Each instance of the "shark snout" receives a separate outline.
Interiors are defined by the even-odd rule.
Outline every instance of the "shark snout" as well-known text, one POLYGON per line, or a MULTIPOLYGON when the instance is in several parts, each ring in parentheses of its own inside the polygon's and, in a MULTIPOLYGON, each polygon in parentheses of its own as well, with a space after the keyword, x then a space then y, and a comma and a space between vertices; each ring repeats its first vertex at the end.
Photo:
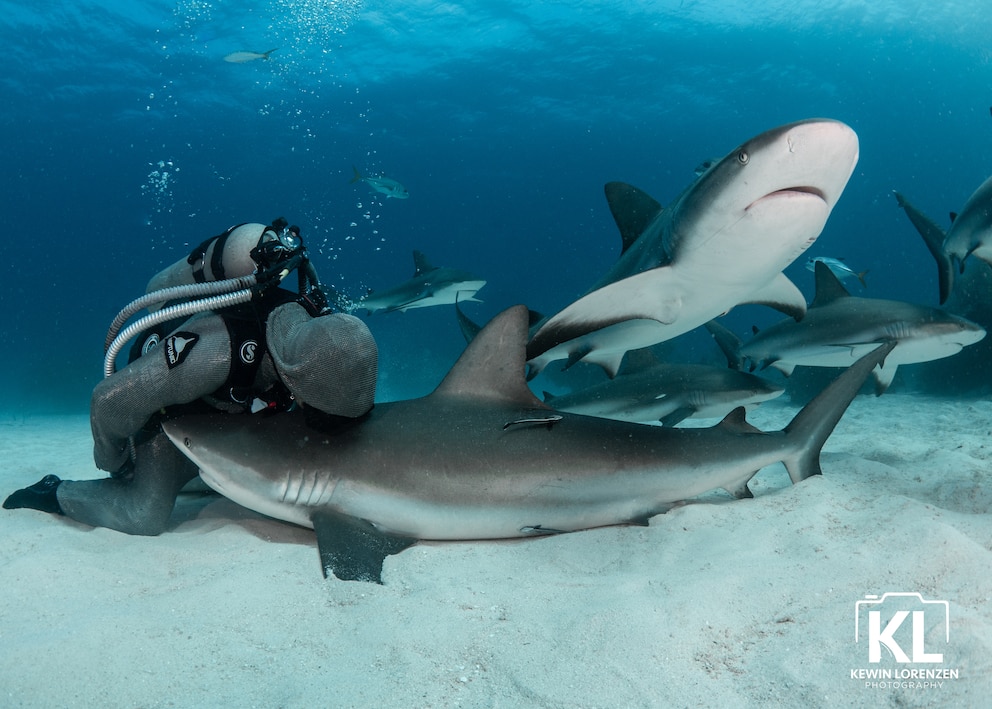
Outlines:
POLYGON ((777 191, 800 192, 819 197, 831 208, 837 203, 853 171, 859 156, 859 142, 855 131, 842 122, 830 119, 812 119, 781 127, 775 145, 781 170, 780 175, 785 184, 777 191))

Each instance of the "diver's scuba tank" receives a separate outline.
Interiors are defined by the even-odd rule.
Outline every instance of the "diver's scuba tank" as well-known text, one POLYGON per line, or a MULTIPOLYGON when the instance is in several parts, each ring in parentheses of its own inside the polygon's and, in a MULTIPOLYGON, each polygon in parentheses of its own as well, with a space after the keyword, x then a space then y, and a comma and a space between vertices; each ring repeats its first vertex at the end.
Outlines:
POLYGON ((331 310, 302 241, 299 227, 291 226, 281 217, 268 226, 256 223, 239 224, 203 242, 186 257, 159 272, 149 281, 145 295, 133 301, 120 311, 109 328, 105 342, 104 376, 108 377, 115 372, 116 358, 126 343, 143 331, 170 320, 187 318, 197 313, 229 307, 257 299, 270 289, 278 286, 291 271, 298 270, 299 294, 313 315, 323 314, 331 310), (146 307, 150 313, 122 330, 124 324, 136 313, 146 307))

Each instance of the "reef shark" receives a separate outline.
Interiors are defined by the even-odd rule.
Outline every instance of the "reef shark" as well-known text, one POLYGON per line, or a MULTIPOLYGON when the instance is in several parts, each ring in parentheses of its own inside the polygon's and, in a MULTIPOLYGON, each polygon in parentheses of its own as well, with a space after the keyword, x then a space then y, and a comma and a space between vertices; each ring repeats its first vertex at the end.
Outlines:
POLYGON ((937 308, 897 301, 852 297, 825 263, 818 262, 815 267, 816 295, 805 317, 799 322, 786 319, 758 333, 740 348, 740 355, 754 366, 777 368, 787 375, 798 365, 836 367, 848 366, 881 343, 892 342, 895 346, 890 355, 872 372, 876 382, 876 394, 880 395, 888 388, 900 364, 925 362, 950 356, 985 337, 985 330, 975 323, 937 308))
POLYGON ((617 181, 606 185, 606 197, 622 238, 622 254, 614 266, 583 296, 542 324, 528 344, 527 355, 532 377, 552 361, 566 358, 570 364, 581 359, 598 364, 614 377, 626 351, 654 344, 687 332, 745 302, 770 305, 798 319, 805 313, 805 301, 799 289, 780 272, 817 239, 856 165, 860 148, 854 130, 839 121, 813 118, 779 127, 749 140, 707 168, 667 209, 638 188, 617 181))
POLYGON ((978 187, 968 199, 959 213, 951 213, 951 227, 946 231, 915 207, 898 192, 894 192, 899 206, 903 208, 913 224, 919 232, 938 265, 940 296, 940 304, 946 303, 953 287, 955 261, 961 273, 964 269, 966 260, 972 255, 992 266, 992 176, 978 187))
POLYGON ((409 198, 409 193, 406 187, 396 180, 382 175, 374 176, 366 176, 361 174, 357 167, 353 166, 354 175, 349 183, 364 182, 377 192, 383 194, 388 198, 406 199, 409 198))
POLYGON ((437 388, 427 397, 377 404, 363 421, 334 433, 323 433, 307 426, 301 411, 271 416, 187 416, 162 424, 169 438, 197 465, 206 484, 241 505, 282 520, 314 528, 324 573, 351 580, 380 581, 383 559, 419 540, 474 540, 527 537, 617 524, 642 523, 675 503, 721 487, 742 498, 751 496, 746 484, 761 468, 782 461, 794 483, 820 473, 819 452, 869 372, 889 352, 886 345, 871 353, 828 386, 782 430, 765 434, 747 423, 740 408, 713 428, 675 429, 609 420, 555 411, 533 396, 524 379, 528 313, 523 305, 501 312, 475 337, 437 388))
POLYGON ((459 301, 478 301, 473 297, 487 282, 467 272, 453 268, 432 266, 422 252, 415 250, 413 254, 415 270, 412 278, 394 287, 379 291, 372 291, 354 305, 353 310, 366 310, 369 314, 380 312, 405 311, 409 309, 449 304, 459 301))
POLYGON ((739 406, 748 408, 781 395, 785 389, 753 374, 705 364, 657 362, 648 367, 629 370, 626 365, 615 378, 575 391, 559 395, 544 393, 544 402, 559 410, 632 422, 658 422, 666 426, 673 426, 690 417, 707 418, 723 417, 739 406))

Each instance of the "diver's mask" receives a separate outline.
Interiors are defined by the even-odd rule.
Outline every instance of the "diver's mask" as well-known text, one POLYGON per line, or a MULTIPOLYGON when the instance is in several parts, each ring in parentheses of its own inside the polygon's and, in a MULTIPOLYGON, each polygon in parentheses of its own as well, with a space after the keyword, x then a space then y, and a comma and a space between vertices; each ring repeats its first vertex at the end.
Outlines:
POLYGON ((264 230, 257 244, 250 253, 252 260, 258 265, 260 270, 265 271, 305 252, 299 228, 295 225, 287 227, 277 222, 264 230))

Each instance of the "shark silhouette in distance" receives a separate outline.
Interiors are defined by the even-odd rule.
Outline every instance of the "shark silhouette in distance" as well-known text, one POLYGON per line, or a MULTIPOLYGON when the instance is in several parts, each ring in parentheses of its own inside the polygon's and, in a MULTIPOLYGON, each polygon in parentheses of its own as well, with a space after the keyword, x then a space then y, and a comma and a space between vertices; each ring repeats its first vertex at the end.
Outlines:
POLYGON ((899 206, 903 208, 937 262, 939 276, 940 304, 946 303, 953 287, 955 261, 960 272, 964 271, 966 261, 972 255, 992 266, 992 177, 990 177, 969 197, 960 213, 951 213, 951 227, 946 231, 915 207, 900 192, 894 192, 899 206))
POLYGON ((815 298, 803 320, 797 322, 787 319, 759 332, 740 347, 739 355, 753 364, 752 368, 772 366, 789 376, 796 366, 846 367, 883 343, 892 342, 896 347, 873 372, 878 396, 889 387, 899 365, 931 361, 956 354, 962 349, 979 341, 985 336, 985 330, 975 323, 937 308, 896 301, 851 296, 841 283, 825 264, 817 262, 815 271, 816 285, 815 298))
POLYGON ((676 503, 721 487, 738 497, 751 497, 746 483, 763 467, 782 461, 794 483, 820 473, 820 450, 872 368, 884 360, 892 345, 884 345, 845 371, 797 414, 782 431, 763 433, 746 422, 741 408, 712 428, 665 428, 559 412, 536 399, 524 380, 528 318, 525 306, 516 306, 500 313, 475 337, 434 392, 423 398, 377 404, 362 422, 331 434, 308 428, 300 411, 269 417, 187 416, 163 424, 168 437, 199 467, 203 480, 213 489, 244 506, 279 519, 314 528, 324 575, 381 583, 382 560, 419 540, 478 540, 537 536, 617 524, 642 523, 676 503))
POLYGON ((362 174, 357 167, 353 166, 354 175, 349 183, 364 182, 377 192, 384 195, 388 198, 405 199, 409 198, 409 193, 406 187, 396 180, 382 175, 374 176, 367 176, 362 174))
POLYGON ((412 278, 391 288, 371 292, 355 304, 352 310, 366 310, 368 314, 398 311, 404 312, 409 309, 450 304, 460 301, 478 301, 473 297, 487 282, 459 269, 432 266, 422 252, 415 250, 413 254, 415 270, 412 278))
POLYGON ((640 189, 617 181, 606 185, 606 197, 621 235, 622 253, 615 265, 582 297, 543 323, 528 344, 527 356, 532 378, 552 361, 566 359, 568 365, 580 360, 596 363, 614 377, 626 351, 652 345, 689 331, 743 303, 768 304, 798 319, 805 313, 805 298, 781 272, 817 239, 856 165, 859 149, 857 136, 849 126, 835 120, 811 119, 776 128, 754 137, 709 167, 666 209, 640 189))

